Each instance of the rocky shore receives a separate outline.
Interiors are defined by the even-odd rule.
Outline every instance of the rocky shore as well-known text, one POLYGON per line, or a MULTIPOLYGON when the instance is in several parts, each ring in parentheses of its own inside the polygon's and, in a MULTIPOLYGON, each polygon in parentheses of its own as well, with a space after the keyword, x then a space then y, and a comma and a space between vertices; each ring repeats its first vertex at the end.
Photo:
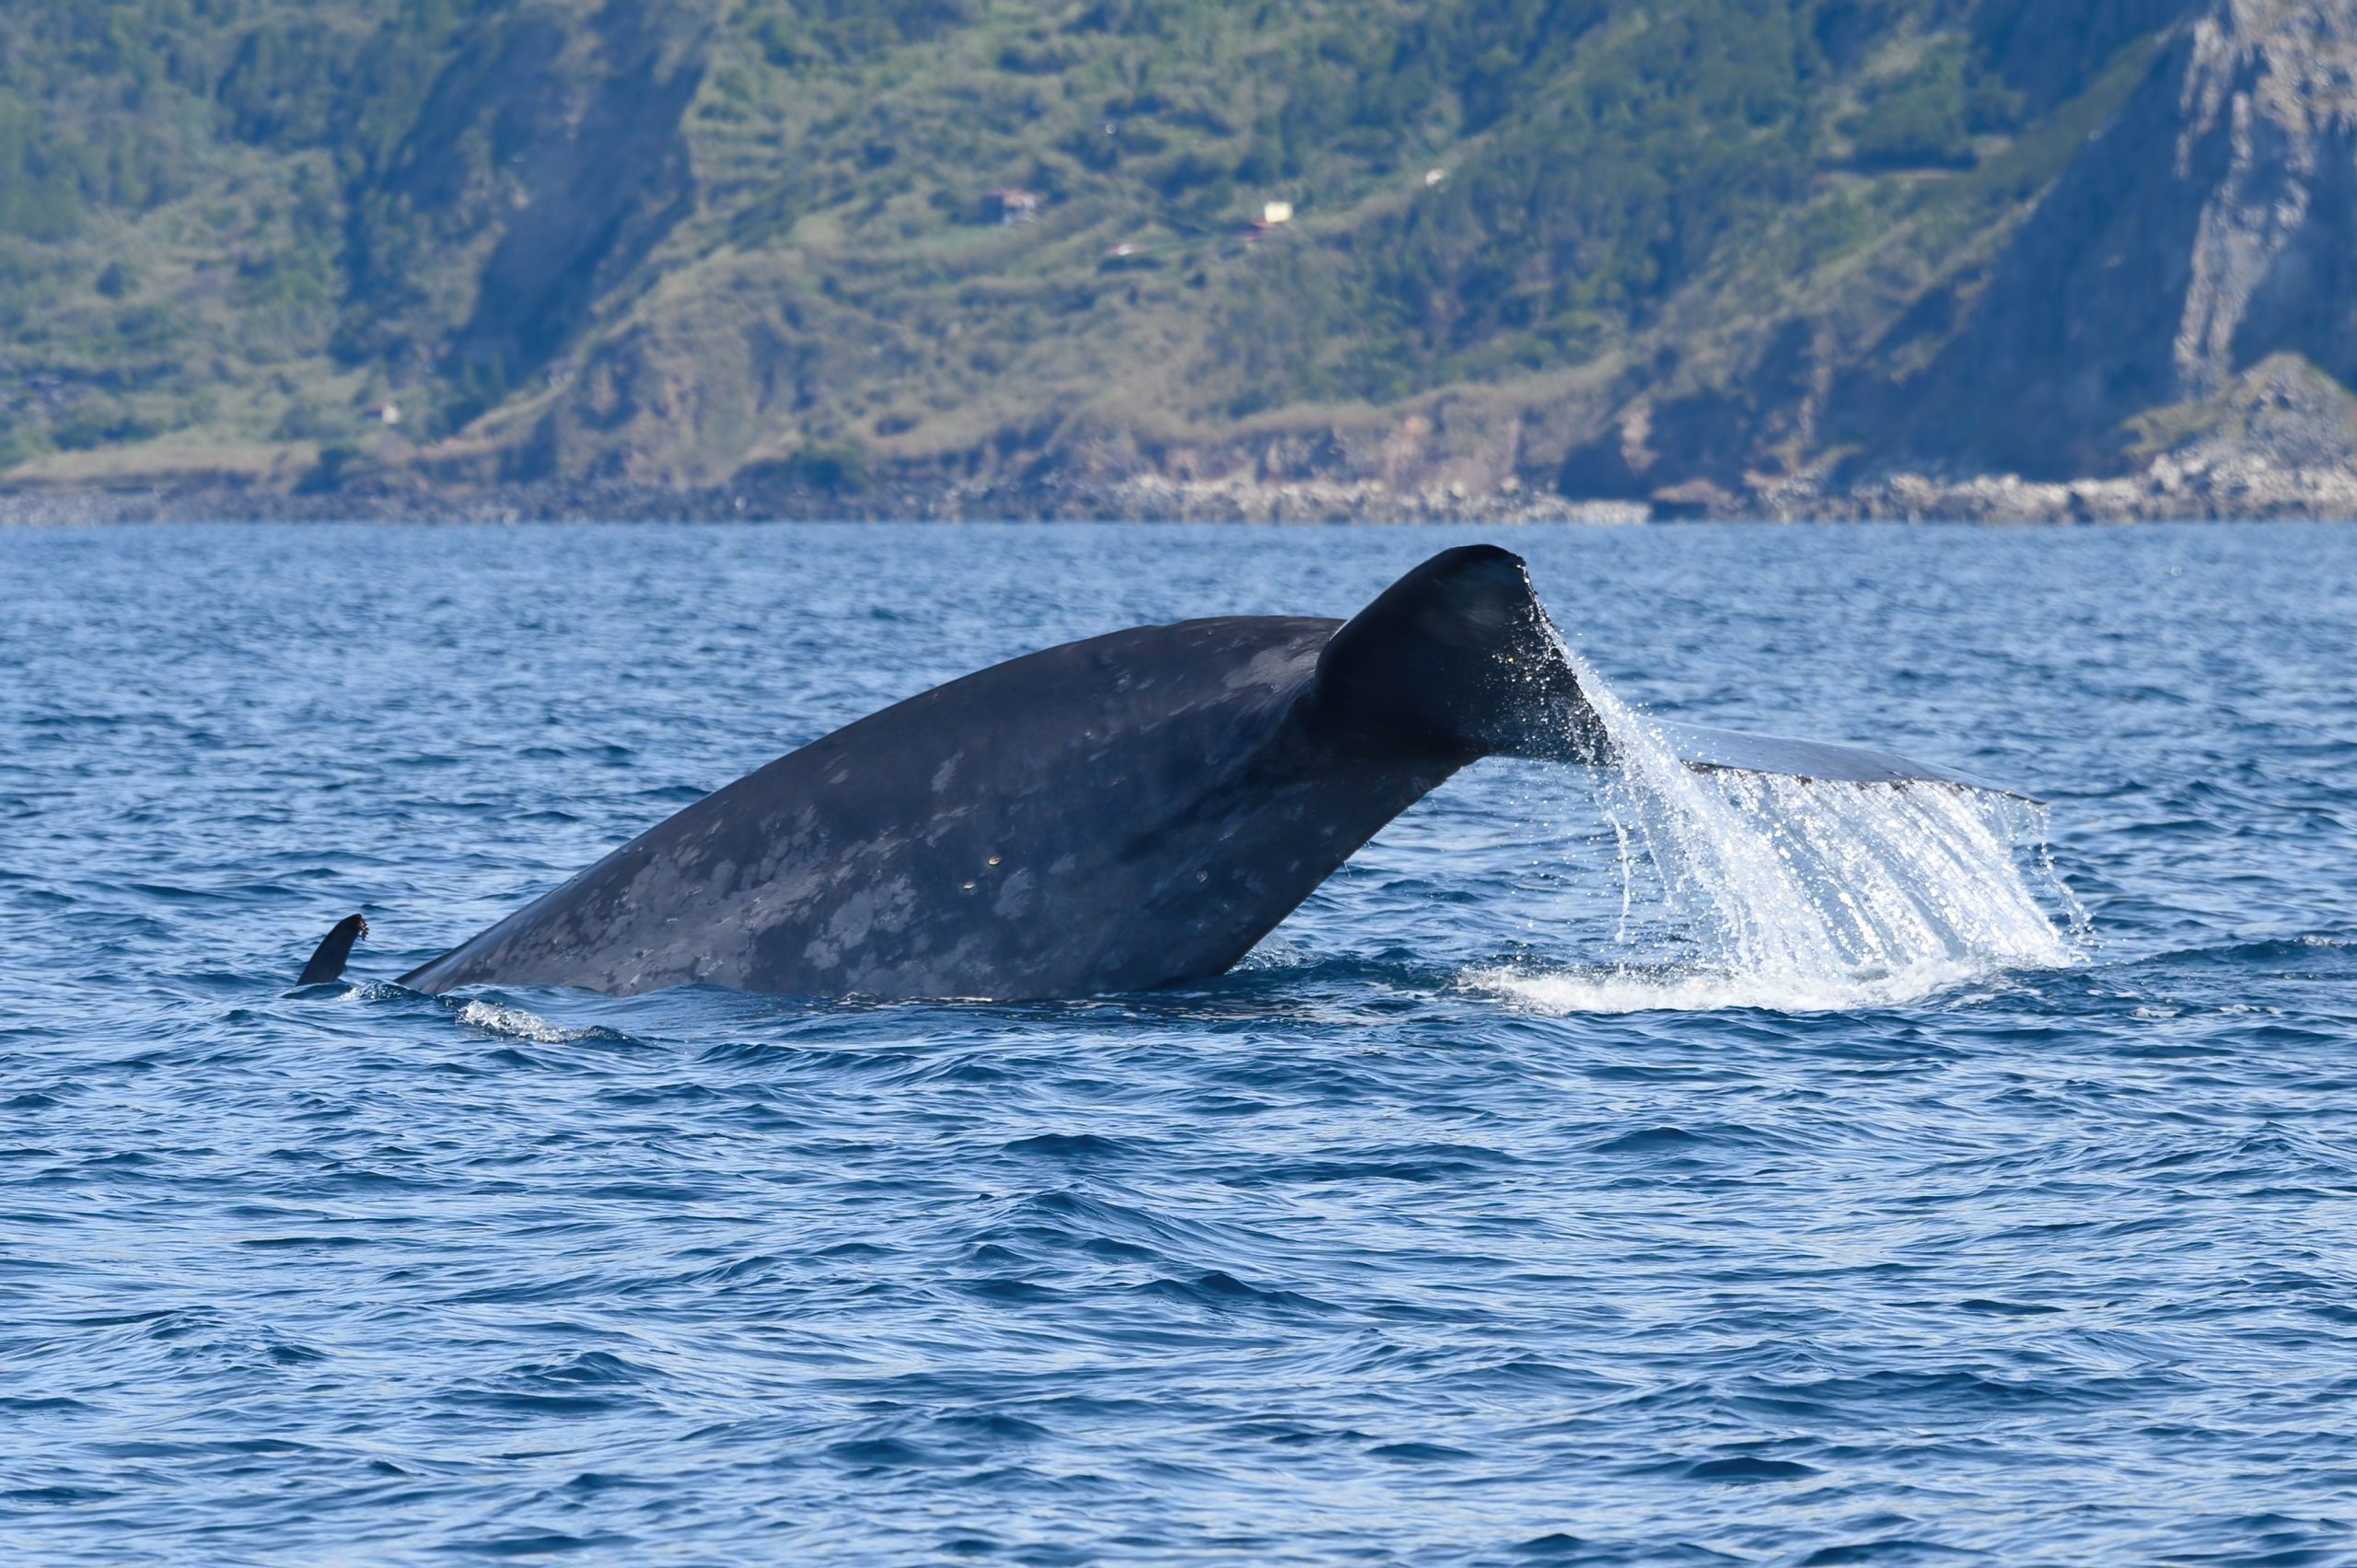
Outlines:
POLYGON ((1623 524, 1669 520, 2076 522, 2116 523, 2170 520, 2357 519, 2357 469, 2283 466, 2262 455, 2165 459, 2135 476, 2045 483, 2006 474, 1950 479, 1902 473, 1841 488, 1805 479, 1757 479, 1741 492, 1692 483, 1642 500, 1577 500, 1508 481, 1493 490, 1452 483, 1419 489, 1334 481, 1176 480, 1149 475, 1111 482, 971 483, 887 479, 852 494, 779 484, 678 488, 561 482, 482 486, 362 486, 312 493, 226 483, 0 490, 0 524, 226 521, 446 521, 449 522, 823 520, 1176 520, 1265 523, 1434 522, 1623 524))
POLYGON ((2357 472, 2344 468, 2284 468, 2261 459, 2209 463, 2164 461, 2139 476, 2042 483, 2007 475, 1942 481, 1918 475, 1900 475, 1835 494, 1816 493, 1802 485, 1760 487, 1759 515, 1778 520, 1958 520, 1999 523, 2283 520, 2357 520, 2357 472))

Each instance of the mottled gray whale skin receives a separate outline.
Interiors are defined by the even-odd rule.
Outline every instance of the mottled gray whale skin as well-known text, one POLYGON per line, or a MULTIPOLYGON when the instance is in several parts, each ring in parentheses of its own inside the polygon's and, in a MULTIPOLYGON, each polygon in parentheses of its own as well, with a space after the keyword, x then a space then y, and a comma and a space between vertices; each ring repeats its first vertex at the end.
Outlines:
POLYGON ((430 993, 479 984, 571 986, 621 996, 690 982, 811 997, 1051 999, 1161 987, 1219 974, 1231 967, 1387 822, 1469 762, 1495 752, 1601 761, 1606 743, 1517 557, 1491 546, 1446 551, 1407 575, 1350 622, 1299 617, 1230 617, 1138 628, 1041 651, 947 683, 827 735, 692 805, 402 981, 430 993))

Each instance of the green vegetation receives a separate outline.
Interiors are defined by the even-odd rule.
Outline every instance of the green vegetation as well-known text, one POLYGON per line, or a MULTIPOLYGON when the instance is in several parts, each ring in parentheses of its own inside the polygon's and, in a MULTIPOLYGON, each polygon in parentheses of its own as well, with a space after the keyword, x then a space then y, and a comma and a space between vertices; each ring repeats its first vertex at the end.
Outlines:
POLYGON ((1848 363, 1935 350, 1922 302, 1968 284, 2186 6, 2165 0, 2079 9, 2036 0, 20 0, 0 17, 0 462, 35 479, 58 454, 118 449, 122 470, 187 469, 207 451, 279 451, 316 486, 398 472, 713 482, 749 469, 850 492, 897 462, 961 472, 1351 421, 1446 391, 1550 416, 1575 442, 1631 395, 1748 398, 1782 344, 1805 339, 1848 363), (1269 202, 1292 203, 1291 222, 1248 229, 1269 202), (1014 211, 993 192, 1033 192, 1037 211, 1014 211))

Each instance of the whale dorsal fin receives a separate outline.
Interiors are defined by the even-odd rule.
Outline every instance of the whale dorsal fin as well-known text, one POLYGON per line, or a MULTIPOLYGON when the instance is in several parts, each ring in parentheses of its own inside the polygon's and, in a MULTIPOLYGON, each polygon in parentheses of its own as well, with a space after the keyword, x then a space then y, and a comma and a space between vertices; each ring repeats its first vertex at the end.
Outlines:
POLYGON ((368 926, 363 915, 354 913, 337 923, 316 948, 298 978, 297 984, 306 986, 331 982, 341 978, 356 940, 367 934, 368 926))

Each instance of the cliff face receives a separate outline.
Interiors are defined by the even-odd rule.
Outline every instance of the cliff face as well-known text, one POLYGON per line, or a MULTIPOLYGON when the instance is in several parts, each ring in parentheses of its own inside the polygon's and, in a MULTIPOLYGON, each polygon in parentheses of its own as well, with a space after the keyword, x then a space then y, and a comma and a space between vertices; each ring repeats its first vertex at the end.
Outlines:
POLYGON ((2282 0, 2235 0, 2195 29, 2184 98, 2189 113, 2178 160, 2190 165, 2197 148, 2223 145, 2224 170, 2203 208, 2177 351, 2181 389, 2188 397, 2212 394, 2247 366, 2275 353, 2298 353, 2347 386, 2357 379, 2357 6, 2294 6, 2282 0))
POLYGON ((1860 382, 1841 414, 1841 429, 1881 468, 1915 464, 1950 472, 2011 470, 2044 480, 2119 472, 2140 459, 2138 420, 2158 409, 2219 399, 2254 365, 2282 354, 2300 355, 2345 384, 2357 369, 2357 6, 2337 0, 2222 0, 2172 40, 2116 119, 2091 140, 2019 230, 1962 328, 1919 377, 1860 382))
MULTIPOLYGON (((354 136, 342 146, 350 167, 345 264, 350 284, 341 355, 386 364, 397 381, 441 380, 458 388, 457 424, 539 375, 695 206, 696 191, 683 120, 704 70, 708 24, 693 13, 660 4, 580 6, 563 0, 482 10, 440 39, 408 39, 399 19, 379 31, 383 45, 412 48, 424 88, 372 140, 354 136)), ((354 125, 394 106, 365 86, 348 93, 342 116, 354 125)))

